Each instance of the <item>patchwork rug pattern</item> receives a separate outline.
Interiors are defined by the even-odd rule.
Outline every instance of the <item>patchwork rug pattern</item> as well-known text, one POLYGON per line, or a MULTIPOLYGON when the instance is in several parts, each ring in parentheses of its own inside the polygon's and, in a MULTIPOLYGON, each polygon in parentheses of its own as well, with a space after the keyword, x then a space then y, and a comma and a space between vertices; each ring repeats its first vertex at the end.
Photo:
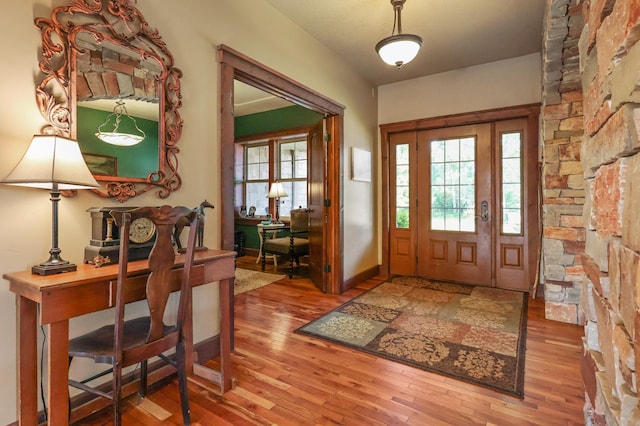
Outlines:
POLYGON ((492 288, 454 284, 413 277, 395 277, 300 328, 296 332, 328 340, 395 361, 469 382, 519 397, 524 397, 524 354, 525 350, 527 298, 525 293, 492 288))
POLYGON ((234 289, 234 296, 242 293, 260 288, 279 280, 285 277, 285 275, 279 275, 243 269, 241 268, 236 268, 235 272, 234 289))

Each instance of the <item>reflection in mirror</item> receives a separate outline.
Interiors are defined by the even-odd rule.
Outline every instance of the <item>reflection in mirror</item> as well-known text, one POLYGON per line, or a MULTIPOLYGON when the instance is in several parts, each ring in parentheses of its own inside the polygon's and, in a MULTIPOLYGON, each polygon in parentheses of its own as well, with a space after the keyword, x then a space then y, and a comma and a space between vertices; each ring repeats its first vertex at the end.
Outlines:
POLYGON ((40 68, 44 75, 36 90, 38 106, 49 124, 42 131, 67 135, 78 140, 86 160, 96 179, 104 183, 104 188, 96 191, 102 196, 115 198, 122 202, 155 188, 162 199, 181 187, 181 179, 177 170, 177 143, 181 135, 182 123, 178 110, 181 106, 180 82, 181 71, 173 66, 173 58, 156 30, 150 27, 141 14, 132 4, 136 0, 97 0, 90 2, 83 0, 71 0, 68 5, 55 8, 50 19, 39 18, 35 21, 42 33, 42 57, 40 68), (134 146, 117 147, 101 141, 96 135, 100 126, 102 131, 113 131, 113 127, 101 126, 117 107, 117 102, 123 102, 133 122, 123 113, 118 132, 142 135, 142 141, 134 146))
POLYGON ((122 119, 119 128, 119 132, 137 135, 141 133, 136 128, 136 125, 144 134, 142 141, 132 146, 118 146, 104 142, 97 137, 96 133, 105 122, 102 130, 113 129, 113 119, 106 120, 113 112, 117 102, 113 100, 78 101, 77 116, 77 138, 81 149, 86 158, 89 157, 95 160, 101 157, 112 157, 114 173, 104 174, 105 170, 94 162, 87 162, 94 175, 139 178, 145 178, 150 172, 158 169, 158 131, 157 104, 152 104, 140 101, 126 101, 127 111, 131 118, 135 120, 135 125, 128 119, 122 119))

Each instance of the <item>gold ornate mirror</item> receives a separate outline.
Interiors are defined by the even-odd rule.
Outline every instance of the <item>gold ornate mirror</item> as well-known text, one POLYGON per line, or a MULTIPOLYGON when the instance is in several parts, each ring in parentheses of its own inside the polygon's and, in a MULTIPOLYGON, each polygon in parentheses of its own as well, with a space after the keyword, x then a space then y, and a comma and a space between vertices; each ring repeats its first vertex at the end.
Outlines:
POLYGON ((181 187, 181 179, 178 173, 177 144, 182 132, 183 121, 178 111, 181 106, 180 80, 182 72, 173 66, 173 57, 156 29, 150 27, 138 9, 131 4, 134 0, 72 0, 68 5, 54 8, 49 19, 37 18, 35 23, 42 33, 42 48, 39 66, 43 76, 36 88, 36 98, 38 106, 47 123, 42 132, 61 134, 78 140, 86 160, 96 179, 105 186, 94 191, 104 197, 115 198, 120 202, 157 188, 159 197, 164 198, 181 187), (101 140, 106 127, 111 134, 118 136, 138 136, 131 146, 118 146, 101 140))

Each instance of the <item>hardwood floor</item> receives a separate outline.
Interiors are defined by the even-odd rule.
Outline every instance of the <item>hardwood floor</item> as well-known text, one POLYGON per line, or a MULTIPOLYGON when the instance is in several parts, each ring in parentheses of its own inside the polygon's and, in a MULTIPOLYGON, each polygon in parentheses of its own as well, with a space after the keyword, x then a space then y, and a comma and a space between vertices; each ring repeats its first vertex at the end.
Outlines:
MULTIPOLYGON (((543 299, 529 300, 525 385, 525 399, 519 399, 319 340, 293 333, 295 329, 383 281, 374 278, 339 296, 321 294, 308 280, 300 278, 286 279, 238 296, 235 305, 235 351, 231 357, 238 386, 221 397, 193 383, 189 383, 192 423, 203 425, 527 425, 583 425, 584 392, 580 372, 582 327, 544 320, 543 299)), ((131 400, 123 417, 124 424, 135 425, 182 424, 176 380, 148 396, 144 405, 131 400)), ((238 268, 259 269, 254 257, 238 258, 238 268)), ((105 413, 81 424, 108 424, 111 418, 105 413)), ((274 272, 271 264, 266 272, 274 272)))

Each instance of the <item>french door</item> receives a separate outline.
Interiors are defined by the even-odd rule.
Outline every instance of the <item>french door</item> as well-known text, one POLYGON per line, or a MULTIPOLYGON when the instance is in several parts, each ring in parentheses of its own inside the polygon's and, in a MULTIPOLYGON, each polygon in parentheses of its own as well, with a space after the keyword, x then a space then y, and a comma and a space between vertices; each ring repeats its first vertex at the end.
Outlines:
POLYGON ((522 290, 529 290, 535 274, 538 220, 536 139, 530 135, 530 122, 524 118, 482 123, 389 134, 389 267, 392 274, 415 275, 434 279, 522 290))
POLYGON ((417 254, 420 261, 417 266, 417 275, 431 278, 491 285, 491 224, 489 206, 492 197, 490 124, 479 124, 469 126, 431 130, 418 133, 417 158, 418 205, 417 254))

